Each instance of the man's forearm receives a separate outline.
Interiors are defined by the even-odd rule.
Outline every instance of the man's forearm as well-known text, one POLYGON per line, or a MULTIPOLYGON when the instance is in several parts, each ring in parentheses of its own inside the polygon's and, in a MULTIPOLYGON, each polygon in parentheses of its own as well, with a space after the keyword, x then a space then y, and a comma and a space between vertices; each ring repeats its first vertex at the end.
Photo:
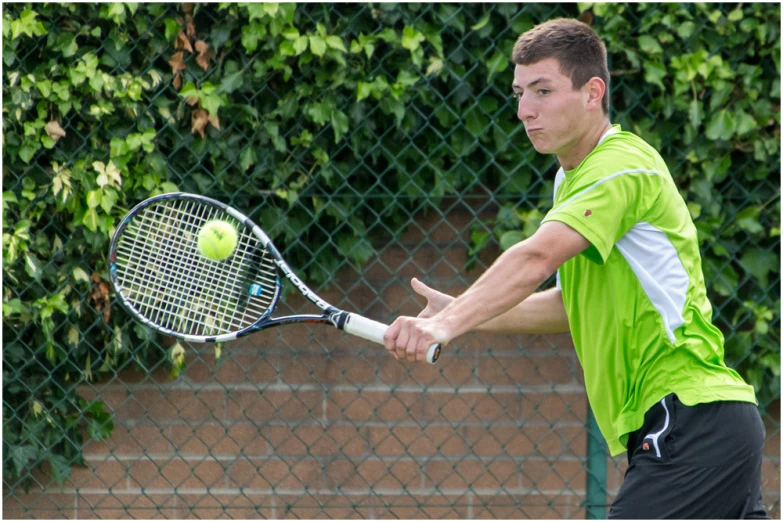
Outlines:
POLYGON ((544 291, 535 293, 503 314, 478 326, 475 330, 497 333, 518 334, 538 334, 561 333, 570 331, 568 320, 562 298, 562 292, 557 288, 552 288, 544 291))
POLYGON ((471 330, 505 313, 530 296, 554 271, 556 267, 550 266, 545 255, 527 242, 523 242, 506 251, 470 288, 432 318, 446 324, 452 338, 471 330))

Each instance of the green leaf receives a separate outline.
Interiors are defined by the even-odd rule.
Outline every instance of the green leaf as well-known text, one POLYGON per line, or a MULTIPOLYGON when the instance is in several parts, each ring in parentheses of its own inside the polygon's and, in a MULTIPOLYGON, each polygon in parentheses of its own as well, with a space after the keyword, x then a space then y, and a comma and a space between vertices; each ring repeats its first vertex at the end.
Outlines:
POLYGON ((707 125, 705 135, 711 140, 721 140, 728 141, 733 135, 736 128, 736 122, 733 114, 727 110, 721 110, 715 113, 714 113, 707 125))
POLYGON ((319 125, 323 125, 330 119, 333 109, 333 105, 325 100, 324 102, 309 104, 306 109, 305 112, 310 119, 315 123, 319 125))
POLYGON ((46 456, 49 463, 52 476, 61 487, 67 479, 71 476, 72 463, 62 455, 50 453, 46 456))
POLYGON ((732 22, 736 22, 743 19, 743 13, 741 8, 736 8, 729 13, 727 17, 728 21, 732 22))
POLYGON ((662 54, 663 50, 661 46, 657 40, 651 36, 647 35, 643 35, 638 38, 638 43, 641 50, 645 53, 649 55, 653 55, 662 54))
POLYGON ((232 93, 237 89, 241 87, 243 83, 244 71, 241 70, 234 73, 229 74, 223 77, 219 88, 219 92, 232 93))
MULTIPOLYGON (((242 44, 246 51, 253 52, 257 49, 259 40, 265 38, 267 31, 266 26, 256 22, 251 22, 250 24, 242 27, 242 44)), ((252 5, 261 5, 259 4, 249 4, 252 5)))
POLYGON ((223 99, 216 95, 206 95, 206 96, 202 94, 201 100, 202 106, 210 115, 217 115, 218 111, 221 106, 225 105, 223 99))
POLYGON ((331 123, 334 131, 335 139, 335 143, 338 143, 342 136, 348 131, 349 127, 349 123, 348 116, 341 111, 335 109, 331 115, 331 123))
POLYGON ((20 158, 24 162, 29 164, 33 156, 38 149, 37 145, 28 141, 26 141, 19 150, 18 154, 20 158))
POLYGON ((325 40, 327 46, 334 49, 339 50, 343 52, 348 52, 343 41, 339 36, 333 35, 331 36, 327 36, 325 40))
POLYGON ((26 445, 24 446, 12 446, 9 453, 14 466, 18 475, 22 475, 24 471, 30 467, 31 461, 35 460, 38 456, 38 451, 32 446, 26 445))
POLYGON ((522 241, 526 238, 522 231, 515 230, 513 231, 509 231, 502 234, 499 241, 502 250, 506 250, 512 246, 522 241))
POLYGON ((293 43, 293 47, 294 51, 297 56, 301 54, 307 50, 308 42, 308 36, 298 36, 293 43))
POLYGON ((658 86, 661 90, 665 90, 662 80, 667 76, 667 71, 665 66, 656 62, 644 61, 645 79, 646 82, 658 86))
POLYGON ((174 41, 181 30, 182 32, 182 26, 176 20, 169 18, 164 19, 165 29, 164 35, 166 40, 170 42, 174 41))
POLYGON ((82 222, 90 231, 96 232, 98 228, 98 216, 94 208, 91 208, 86 211, 84 216, 82 222))
POLYGON ((694 99, 690 102, 689 109, 689 119, 694 129, 698 129, 703 121, 704 117, 704 110, 702 105, 700 101, 694 99))
POLYGON ((681 23, 677 29, 678 36, 683 39, 688 39, 694 32, 695 28, 695 24, 690 21, 686 21, 681 23))
POLYGON ((249 146, 244 150, 240 156, 240 166, 242 171, 245 172, 249 167, 257 162, 257 157, 254 146, 249 146))
POLYGON ((756 278, 759 288, 766 288, 768 284, 768 276, 769 272, 778 272, 780 267, 779 261, 776 253, 754 247, 745 251, 741 256, 740 263, 746 271, 756 278))
POLYGON ((761 209, 754 206, 750 206, 745 208, 736 214, 735 218, 739 226, 750 233, 761 233, 764 229, 762 225, 758 222, 758 218, 761 209))
POLYGON ((490 19, 490 15, 486 15, 478 22, 474 25, 470 27, 471 30, 476 31, 480 30, 482 28, 488 23, 490 19))
POLYGON ((741 136, 753 130, 755 130, 759 127, 755 119, 745 111, 741 110, 736 113, 736 135, 741 136))
POLYGON ((310 46, 311 52, 316 56, 321 57, 325 54, 327 46, 323 38, 317 35, 309 35, 310 46))
POLYGON ((409 26, 406 26, 403 31, 401 44, 405 48, 412 52, 420 47, 421 42, 425 41, 424 35, 420 32, 409 26))
POLYGON ((488 77, 488 81, 492 79, 495 74, 500 73, 506 70, 508 66, 509 62, 509 58, 505 53, 500 51, 496 51, 494 55, 487 61, 487 66, 489 73, 488 77))

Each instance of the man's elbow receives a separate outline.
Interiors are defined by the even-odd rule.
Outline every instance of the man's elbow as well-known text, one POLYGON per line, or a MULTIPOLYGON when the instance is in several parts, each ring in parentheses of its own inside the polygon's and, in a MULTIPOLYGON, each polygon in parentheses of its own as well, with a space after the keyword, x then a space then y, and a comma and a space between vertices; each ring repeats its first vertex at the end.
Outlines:
POLYGON ((559 267, 559 261, 548 251, 528 241, 524 241, 510 248, 508 253, 513 253, 515 260, 520 268, 522 275, 524 275, 522 284, 534 283, 536 287, 545 282, 548 278, 552 276, 559 267))

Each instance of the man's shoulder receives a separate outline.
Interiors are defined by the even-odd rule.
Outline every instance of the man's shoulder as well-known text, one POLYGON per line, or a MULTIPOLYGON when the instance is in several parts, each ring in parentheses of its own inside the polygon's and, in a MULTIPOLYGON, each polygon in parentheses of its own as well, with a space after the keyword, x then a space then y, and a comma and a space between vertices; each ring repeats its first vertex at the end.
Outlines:
POLYGON ((606 176, 625 171, 647 171, 663 173, 666 169, 665 164, 659 153, 649 144, 640 137, 630 132, 620 131, 607 136, 593 151, 587 158, 585 166, 589 170, 594 171, 595 176, 606 176))

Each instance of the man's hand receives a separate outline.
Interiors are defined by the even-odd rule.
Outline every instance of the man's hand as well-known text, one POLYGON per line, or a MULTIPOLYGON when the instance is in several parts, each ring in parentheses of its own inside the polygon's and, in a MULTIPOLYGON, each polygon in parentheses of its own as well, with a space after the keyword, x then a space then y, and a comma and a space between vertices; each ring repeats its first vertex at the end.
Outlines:
POLYGON ((427 306, 418 314, 417 318, 431 318, 452 302, 455 298, 431 288, 414 277, 411 281, 411 285, 414 291, 427 299, 427 306))
POLYGON ((408 362, 425 361, 428 348, 432 345, 438 343, 444 346, 452 339, 448 327, 436 318, 417 318, 402 316, 396 319, 384 334, 384 345, 394 358, 398 360, 407 360, 408 362))

